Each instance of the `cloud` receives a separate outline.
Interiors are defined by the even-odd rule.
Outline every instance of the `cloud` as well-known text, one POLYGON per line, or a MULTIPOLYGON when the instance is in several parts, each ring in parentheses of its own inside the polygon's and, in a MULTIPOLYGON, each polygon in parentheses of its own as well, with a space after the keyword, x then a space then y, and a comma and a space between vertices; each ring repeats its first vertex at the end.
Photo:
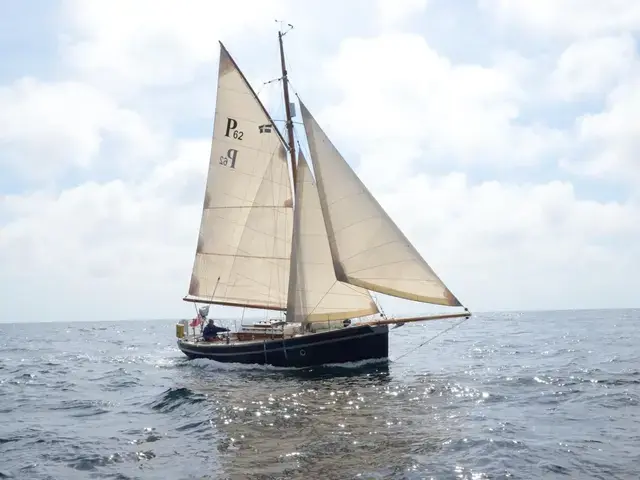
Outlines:
POLYGON ((395 149, 420 149, 422 163, 473 164, 481 163, 521 165, 534 162, 560 148, 563 140, 562 133, 540 124, 522 124, 519 103, 526 94, 508 69, 486 67, 475 64, 455 64, 432 49, 422 37, 414 34, 390 34, 372 38, 345 40, 337 56, 326 64, 326 77, 340 92, 340 103, 326 110, 323 117, 338 137, 356 140, 368 149, 380 151, 381 145, 395 145, 384 153, 392 156, 395 149))
POLYGON ((170 0, 112 1, 93 1, 67 0, 66 11, 68 16, 69 36, 66 47, 69 63, 81 73, 95 80, 123 83, 130 88, 135 85, 152 86, 186 83, 193 78, 198 68, 204 66, 211 69, 218 54, 218 40, 241 40, 249 32, 254 36, 273 29, 273 20, 286 15, 285 2, 278 0, 238 0, 231 2, 212 2, 204 0, 188 0, 176 2, 170 0))
POLYGON ((409 19, 413 16, 422 12, 428 7, 428 0, 377 0, 378 20, 382 25, 392 25, 401 23, 409 19))
POLYGON ((610 89, 630 74, 637 68, 636 44, 634 38, 630 35, 626 34, 618 36, 590 38, 573 43, 567 47, 558 59, 555 71, 551 74, 552 92, 558 98, 564 100, 577 100, 592 97, 610 89))
POLYGON ((496 178, 519 167, 529 168, 533 177, 555 159, 584 157, 574 163, 562 160, 561 165, 574 173, 630 179, 640 170, 629 155, 639 151, 632 122, 624 129, 614 119, 634 109, 629 94, 635 90, 623 87, 635 68, 628 63, 633 51, 626 36, 579 42, 566 49, 551 70, 545 62, 528 61, 511 52, 497 54, 493 65, 455 64, 435 51, 419 35, 387 34, 375 37, 345 40, 335 58, 326 63, 325 75, 341 93, 338 100, 318 113, 332 136, 352 155, 361 177, 393 213, 430 262, 436 261, 436 270, 450 272, 453 285, 461 285, 460 297, 479 304, 486 302, 489 289, 504 305, 531 304, 562 305, 568 300, 566 285, 573 283, 569 295, 579 303, 594 306, 603 301, 599 289, 615 291, 610 303, 633 304, 633 298, 620 278, 630 279, 634 265, 640 263, 639 249, 628 243, 630 239, 640 239, 639 207, 620 192, 620 201, 601 202, 579 197, 571 181, 530 182, 476 181, 461 173, 441 174, 459 168, 491 168, 496 178), (613 91, 608 102, 611 106, 599 113, 577 115, 566 129, 552 128, 553 116, 529 116, 525 108, 537 102, 548 102, 551 94, 573 101, 587 95, 597 99, 613 84, 624 92, 613 91), (607 53, 627 55, 621 60, 608 58, 607 53), (577 85, 568 80, 573 74, 583 81, 577 85), (525 87, 537 81, 539 89, 530 91, 525 87), (588 57, 596 66, 588 66, 588 57))
MULTIPOLYGON (((640 181, 637 154, 640 150, 634 113, 640 106, 633 3, 613 2, 604 12, 597 2, 478 2, 489 16, 484 38, 487 53, 455 60, 416 29, 434 4, 425 1, 352 3, 327 31, 328 12, 344 4, 248 1, 225 5, 209 2, 64 2, 60 50, 63 69, 48 80, 26 76, 12 79, 0 88, 0 163, 4 171, 27 178, 24 192, 10 184, 6 193, 0 192, 0 321, 35 317, 45 305, 48 319, 64 320, 191 316, 193 307, 180 301, 187 288, 193 259, 209 153, 219 38, 223 38, 257 89, 278 72, 274 18, 290 21, 297 26, 287 42, 289 67, 299 93, 359 175, 458 297, 474 310, 630 306, 640 286, 634 268, 640 264, 640 199, 632 195, 640 181), (491 33, 500 26, 514 29, 519 41, 509 44, 491 33), (532 47, 525 42, 551 36, 532 47)), ((383 298, 386 313, 424 311, 424 306, 383 298)), ((281 92, 264 90, 270 105, 281 92)), ((460 30, 457 41, 473 42, 460 30)), ((237 313, 219 307, 222 316, 237 313)), ((465 14, 476 19, 476 9, 465 14)))
POLYGON ((584 38, 596 35, 605 35, 613 32, 628 31, 638 31, 640 27, 640 4, 634 0, 620 0, 605 2, 598 0, 538 0, 534 2, 528 2, 508 0, 477 0, 480 8, 490 13, 499 23, 508 28, 521 29, 533 35, 552 36, 563 39, 567 39, 579 37, 584 38))
MULTIPOLYGON (((89 181, 60 192, 44 192, 7 196, 0 202, 0 212, 9 219, 0 232, 0 260, 4 275, 11 274, 25 282, 24 286, 34 282, 63 297, 76 297, 75 290, 83 289, 83 297, 49 306, 50 313, 60 318, 81 319, 90 305, 100 306, 106 310, 102 318, 111 318, 110 304, 122 295, 147 301, 161 290, 167 289, 178 295, 187 288, 195 241, 198 230, 209 148, 209 140, 181 142, 177 147, 177 155, 151 170, 148 177, 140 181, 115 180, 102 183, 89 181)), ((133 299, 120 310, 120 315, 130 315, 126 311, 142 311, 133 299)), ((154 312, 162 317, 162 307, 154 312)), ((23 290, 24 301, 29 299, 23 290)), ((11 311, 8 303, 3 306, 11 311)))
POLYGON ((640 239, 640 205, 579 199, 571 183, 555 181, 541 184, 506 184, 496 181, 473 183, 461 172, 440 176, 418 174, 378 196, 387 210, 411 239, 417 239, 420 250, 436 271, 446 272, 445 281, 454 288, 454 293, 471 305, 480 305, 498 300, 504 308, 516 308, 520 305, 545 305, 549 308, 561 307, 570 297, 587 308, 605 304, 632 305, 633 295, 624 282, 639 283, 632 279, 640 254, 638 245, 630 245, 627 251, 619 249, 633 238, 640 239), (612 297, 602 298, 604 290, 612 297))
POLYGON ((6 168, 17 171, 21 174, 42 180, 57 174, 71 167, 89 168, 99 156, 107 136, 114 142, 114 153, 123 156, 135 156, 137 160, 158 154, 162 142, 138 113, 118 106, 111 98, 92 86, 74 81, 46 83, 28 77, 17 81, 8 87, 0 87, 0 147, 3 153, 0 162, 6 168))
POLYGON ((579 148, 576 156, 565 159, 561 164, 570 171, 596 178, 611 180, 632 185, 636 189, 640 184, 640 127, 635 119, 640 105, 640 71, 636 71, 634 75, 613 89, 606 97, 606 106, 602 112, 582 115, 577 121, 576 130, 579 148))
MULTIPOLYGON (((193 234, 197 233, 197 226, 185 229, 184 216, 196 224, 200 218, 196 206, 201 197, 195 192, 203 187, 206 170, 199 165, 206 151, 200 144, 182 146, 189 156, 170 161, 152 171, 148 179, 139 182, 133 181, 115 180, 102 183, 88 182, 54 193, 39 192, 7 197, 4 203, 4 213, 14 218, 12 222, 3 228, 1 239, 4 251, 16 253, 4 259, 3 265, 10 268, 31 270, 44 267, 52 273, 74 273, 91 276, 96 272, 106 269, 114 275, 137 268, 137 262, 131 263, 131 258, 147 256, 149 244, 171 244, 176 239, 183 239, 185 230, 193 234), (104 255, 118 252, 131 252, 130 258, 106 258, 104 255), (186 216, 186 206, 193 211, 186 216), (166 176, 170 172, 174 174, 171 179, 166 176), (192 154, 195 149, 199 156, 192 154)), ((161 268, 166 259, 156 265, 161 268)))

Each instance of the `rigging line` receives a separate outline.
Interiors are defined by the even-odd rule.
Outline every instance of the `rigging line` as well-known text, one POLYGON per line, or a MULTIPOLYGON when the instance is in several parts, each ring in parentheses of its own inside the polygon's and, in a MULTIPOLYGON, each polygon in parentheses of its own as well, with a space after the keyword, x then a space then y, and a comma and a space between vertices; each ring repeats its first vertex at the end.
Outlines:
MULTIPOLYGON (((308 140, 306 134, 306 130, 304 126, 304 121, 294 121, 294 135, 299 144, 302 140, 302 147, 304 151, 309 154, 306 158, 309 160, 311 160, 308 140)), ((297 114, 300 112, 296 112, 297 114)))
MULTIPOLYGON (((292 121, 294 128, 294 133, 296 130, 296 126, 302 127, 302 131, 304 135, 304 143, 307 148, 307 151, 309 151, 309 147, 308 140, 306 136, 306 130, 304 126, 304 121, 292 121)), ((288 78, 288 84, 290 88, 293 92, 299 103, 300 103, 300 96, 297 90, 293 85, 290 78, 288 78)), ((295 112, 298 114, 300 112, 295 112)), ((286 53, 285 58, 286 60, 286 53)))
POLYGON ((414 348, 394 359, 391 361, 395 362, 411 353, 415 352, 415 351, 429 343, 438 337, 456 328, 469 319, 469 317, 464 317, 462 320, 449 327, 423 342, 414 348))
MULTIPOLYGON (((280 130, 276 124, 277 122, 284 123, 287 121, 285 120, 277 120, 273 117, 280 116, 285 113, 284 106, 281 102, 277 102, 276 106, 270 106, 269 111, 270 111, 271 121, 276 129, 280 131, 280 130)), ((274 83, 282 80, 282 76, 278 78, 267 82, 264 82, 260 90, 263 91, 264 87, 268 87, 270 89, 264 91, 271 97, 272 86, 274 83)), ((280 132, 285 134, 286 134, 286 130, 285 132, 280 132)))
POLYGON ((279 77, 268 81, 263 82, 262 86, 264 87, 264 86, 277 82, 281 81, 283 77, 279 77))
MULTIPOLYGON (((309 324, 308 319, 313 313, 320 304, 329 293, 330 291, 335 285, 338 281, 336 280, 332 285, 325 293, 313 308, 306 317, 305 319, 309 324)), ((330 321, 328 318, 327 322, 329 323, 330 321)))
MULTIPOLYGON (((299 99, 300 96, 299 95, 297 90, 292 83, 290 77, 288 80, 289 87, 293 90, 294 95, 299 99)), ((285 54, 285 58, 286 60, 286 56, 285 54)))
MULTIPOLYGON (((275 123, 286 123, 286 120, 284 119, 274 118, 273 121, 275 123)), ((304 123, 301 121, 293 121, 291 122, 295 125, 304 126, 304 123)))
MULTIPOLYGON (((308 144, 305 143, 304 145, 300 143, 300 140, 303 139, 302 137, 294 127, 294 135, 299 149, 304 155, 307 160, 311 160, 310 149, 309 151, 308 144)), ((315 178, 314 176, 314 180, 315 182, 315 178)))
POLYGON ((379 300, 376 292, 371 292, 369 293, 373 293, 373 298, 383 319, 387 320, 387 317, 385 313, 379 300))

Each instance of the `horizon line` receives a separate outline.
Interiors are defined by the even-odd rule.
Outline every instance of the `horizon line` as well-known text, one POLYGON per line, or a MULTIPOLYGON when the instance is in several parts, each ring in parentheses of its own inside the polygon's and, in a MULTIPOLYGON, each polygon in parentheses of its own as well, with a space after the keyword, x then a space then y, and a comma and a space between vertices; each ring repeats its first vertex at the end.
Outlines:
MULTIPOLYGON (((503 314, 549 313, 564 312, 610 311, 627 310, 640 310, 640 307, 605 307, 603 308, 571 308, 549 309, 501 310, 481 311, 471 312, 471 317, 480 315, 503 314)), ((160 322, 180 321, 185 319, 189 320, 192 318, 180 317, 173 318, 139 318, 100 320, 63 320, 15 321, 0 321, 1 325, 14 325, 30 323, 30 324, 51 323, 103 323, 108 322, 112 323, 131 322, 149 322, 153 321, 160 322)), ((240 320, 233 317, 224 317, 220 316, 212 318, 219 320, 240 320)), ((245 316, 244 319, 249 319, 262 318, 262 315, 245 316)), ((390 319, 404 314, 397 314, 399 315, 389 316, 390 319)))

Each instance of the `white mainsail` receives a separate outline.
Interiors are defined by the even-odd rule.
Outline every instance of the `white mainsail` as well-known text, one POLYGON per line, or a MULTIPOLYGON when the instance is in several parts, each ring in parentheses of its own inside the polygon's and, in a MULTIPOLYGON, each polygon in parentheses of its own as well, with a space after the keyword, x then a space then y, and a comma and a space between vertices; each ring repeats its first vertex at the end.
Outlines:
POLYGON ((284 143, 272 120, 224 46, 220 43, 220 57, 216 106, 210 162, 198 242, 187 301, 280 310, 286 309, 293 219, 292 195, 284 143))
POLYGON ((286 318, 287 322, 305 323, 332 321, 365 316, 379 312, 368 291, 358 287, 340 282, 336 279, 329 243, 317 189, 310 169, 303 155, 299 152, 296 177, 296 190, 289 293, 286 318))
POLYGON ((330 244, 336 278, 343 282, 392 296, 428 303, 451 306, 462 306, 396 225, 360 180, 329 139, 304 104, 300 101, 301 111, 317 184, 321 206, 330 244))

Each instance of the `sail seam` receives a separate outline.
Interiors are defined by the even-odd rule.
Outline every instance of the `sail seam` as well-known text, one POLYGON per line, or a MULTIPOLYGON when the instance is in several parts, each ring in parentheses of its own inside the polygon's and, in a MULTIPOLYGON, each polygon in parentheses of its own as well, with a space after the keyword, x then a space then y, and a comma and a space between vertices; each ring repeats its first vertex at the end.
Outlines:
MULTIPOLYGON (((237 206, 229 206, 207 207, 206 210, 216 210, 237 209, 258 209, 265 208, 263 209, 284 210, 288 210, 292 207, 287 207, 280 205, 275 204, 273 205, 259 205, 237 206)), ((223 217, 217 217, 220 218, 225 218, 223 217)))
POLYGON ((331 202, 326 204, 329 208, 330 207, 344 200, 365 195, 366 195, 366 192, 362 191, 351 194, 345 195, 341 197, 335 199, 331 202))
MULTIPOLYGON (((396 261, 377 264, 373 264, 370 266, 356 270, 353 270, 352 273, 358 273, 373 269, 389 266, 396 265, 410 261, 406 259, 396 261)), ((400 277, 369 277, 367 278, 390 279, 396 278, 399 279, 413 280, 428 281, 433 281, 430 280, 415 278, 404 276, 400 277)))
MULTIPOLYGON (((343 263, 344 263, 366 253, 369 253, 370 251, 396 243, 397 243, 397 240, 392 240, 384 243, 370 248, 370 250, 358 252, 346 258, 342 259, 339 260, 343 263)), ((403 260, 401 261, 407 261, 405 260, 407 259, 403 260)), ((387 265, 385 264, 380 264, 383 265, 387 265)), ((397 262, 392 262, 395 263, 397 262)), ((373 268, 375 267, 370 267, 373 268)))
POLYGON ((245 254, 230 254, 206 252, 198 252, 198 254, 212 256, 230 257, 249 258, 255 258, 269 260, 288 260, 288 257, 264 256, 253 255, 245 254))
MULTIPOLYGON (((263 153, 268 153, 273 156, 277 152, 277 148, 272 151, 272 149, 262 149, 258 147, 245 146, 242 147, 247 150, 252 152, 263 153)), ((229 140, 223 139, 218 139, 220 144, 229 145, 236 145, 236 143, 229 140)), ((257 122, 253 122, 256 126, 260 124, 257 122)), ((239 172, 243 174, 246 174, 246 172, 239 172)))

